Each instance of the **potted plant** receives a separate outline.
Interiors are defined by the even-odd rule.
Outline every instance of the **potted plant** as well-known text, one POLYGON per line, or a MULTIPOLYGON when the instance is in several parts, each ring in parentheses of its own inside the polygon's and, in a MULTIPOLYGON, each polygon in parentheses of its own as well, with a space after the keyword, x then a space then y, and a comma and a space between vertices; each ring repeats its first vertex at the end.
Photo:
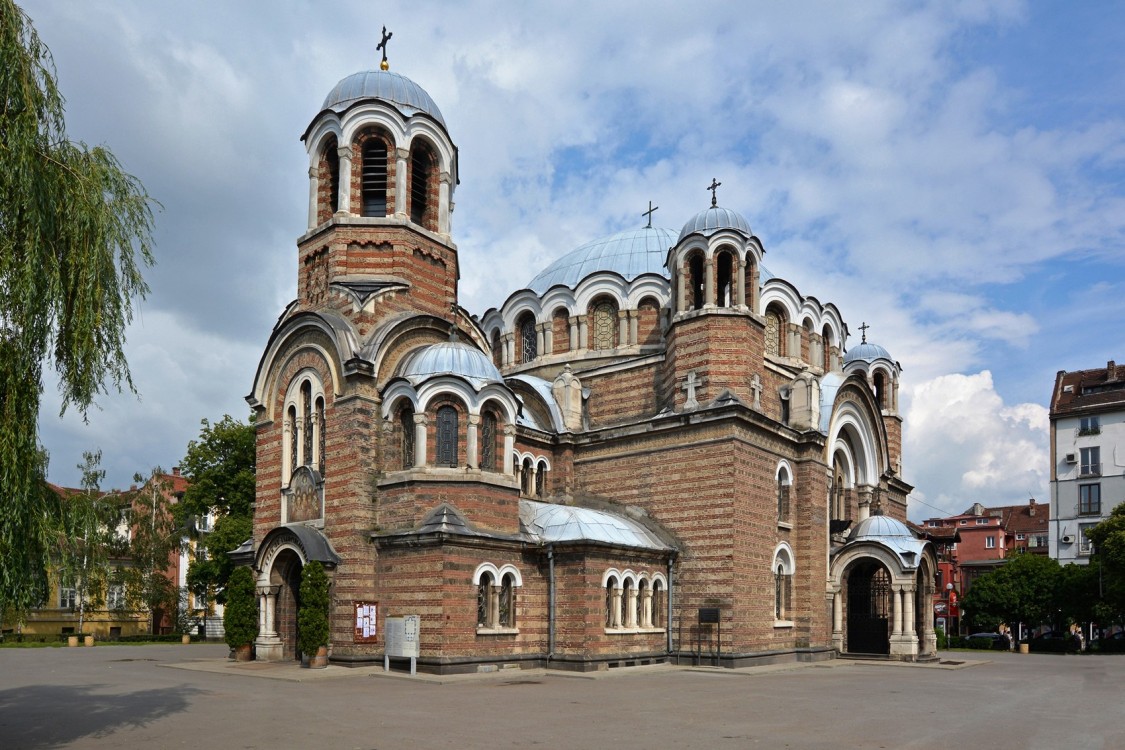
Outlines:
POLYGON ((258 617, 253 576, 249 568, 239 566, 230 576, 226 589, 226 605, 223 618, 226 642, 235 652, 236 661, 250 661, 252 644, 258 633, 258 617))
POLYGON ((303 654, 309 656, 309 667, 314 668, 327 668, 327 647, 329 640, 329 581, 321 562, 311 561, 304 566, 301 576, 300 595, 300 607, 298 613, 298 646, 303 654))

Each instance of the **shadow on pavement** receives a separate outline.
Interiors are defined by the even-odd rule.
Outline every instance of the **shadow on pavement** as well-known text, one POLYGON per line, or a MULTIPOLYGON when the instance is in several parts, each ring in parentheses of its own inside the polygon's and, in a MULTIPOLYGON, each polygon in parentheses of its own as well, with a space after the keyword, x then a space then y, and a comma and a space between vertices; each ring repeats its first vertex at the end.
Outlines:
POLYGON ((9 750, 56 747, 84 737, 108 737, 118 729, 143 727, 150 722, 187 709, 190 697, 203 691, 184 686, 124 693, 111 691, 114 687, 105 685, 61 686, 36 685, 0 690, 0 745, 9 750))

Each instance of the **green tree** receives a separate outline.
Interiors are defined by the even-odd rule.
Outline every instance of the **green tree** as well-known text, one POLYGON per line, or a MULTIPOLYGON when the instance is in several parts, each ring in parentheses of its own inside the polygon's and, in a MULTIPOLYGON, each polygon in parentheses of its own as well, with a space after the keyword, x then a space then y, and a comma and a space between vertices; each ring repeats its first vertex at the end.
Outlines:
POLYGON ((1097 571, 1099 596, 1097 608, 1097 620, 1103 623, 1125 623, 1125 502, 1115 507, 1108 518, 1086 532, 1086 537, 1093 543, 1094 553, 1089 566, 1097 571))
POLYGON ((225 587, 234 567, 227 553, 236 548, 252 535, 252 509, 256 491, 255 476, 256 432, 254 426, 226 415, 214 425, 204 418, 198 440, 191 441, 180 467, 191 483, 176 509, 180 523, 186 528, 195 529, 194 520, 211 512, 216 520, 210 533, 194 535, 205 554, 198 554, 190 563, 187 578, 189 589, 211 601, 225 602, 225 587))
POLYGON ((125 329, 132 318, 133 302, 149 291, 140 271, 152 263, 152 203, 140 182, 125 172, 110 150, 70 141, 65 130, 63 102, 49 50, 39 38, 28 16, 11 0, 0 0, 0 185, 0 498, 0 608, 21 611, 40 603, 52 545, 52 499, 45 486, 47 458, 38 441, 38 423, 44 364, 56 370, 64 410, 73 406, 83 414, 109 383, 119 390, 134 387, 124 353, 125 329))
POLYGON ((111 558, 117 547, 116 531, 118 516, 116 504, 108 500, 99 487, 106 473, 100 468, 101 451, 83 453, 84 462, 78 466, 82 474, 81 492, 60 497, 59 506, 59 537, 56 567, 60 579, 73 585, 78 616, 78 632, 83 632, 87 607, 96 609, 104 605, 111 572, 111 558))
POLYGON ((317 561, 310 561, 302 568, 300 591, 300 608, 298 612, 298 646, 303 655, 314 656, 319 648, 328 644, 330 632, 329 627, 329 581, 321 563, 317 561))
POLYGON ((172 560, 172 555, 178 552, 182 543, 182 529, 176 524, 171 505, 171 489, 163 471, 159 467, 154 469, 146 482, 142 475, 135 475, 135 481, 144 483, 135 494, 131 505, 132 515, 129 554, 132 564, 123 571, 126 601, 132 610, 149 612, 151 633, 156 633, 162 613, 175 613, 179 600, 178 585, 165 574, 172 560))
POLYGON ((1001 567, 976 579, 962 600, 962 605, 975 628, 992 627, 1002 622, 1014 627, 1019 623, 1034 626, 1054 618, 1057 611, 1056 598, 1060 569, 1057 561, 1040 555, 1022 554, 1008 558, 1001 567))

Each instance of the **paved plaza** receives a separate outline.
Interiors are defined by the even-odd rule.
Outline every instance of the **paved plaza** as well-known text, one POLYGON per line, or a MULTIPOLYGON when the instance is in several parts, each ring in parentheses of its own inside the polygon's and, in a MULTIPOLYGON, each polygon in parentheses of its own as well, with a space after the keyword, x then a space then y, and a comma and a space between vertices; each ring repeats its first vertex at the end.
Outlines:
POLYGON ((938 666, 837 661, 824 664, 727 670, 648 667, 590 675, 570 675, 536 670, 449 677, 385 675, 380 668, 309 670, 290 664, 228 662, 224 645, 185 646, 102 646, 90 649, 0 649, 0 749, 11 750, 46 748, 299 748, 377 750, 393 748, 771 748, 971 748, 1116 749, 1125 747, 1125 720, 1118 697, 1125 680, 1125 657, 946 653, 938 666))

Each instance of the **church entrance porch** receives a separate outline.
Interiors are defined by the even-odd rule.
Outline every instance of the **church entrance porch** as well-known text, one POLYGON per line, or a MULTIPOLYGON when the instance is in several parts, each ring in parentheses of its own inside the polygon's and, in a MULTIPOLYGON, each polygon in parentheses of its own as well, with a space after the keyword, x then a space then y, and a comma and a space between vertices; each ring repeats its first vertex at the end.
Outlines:
POLYGON ((886 655, 890 653, 891 591, 890 573, 881 564, 871 560, 863 560, 852 566, 847 577, 847 634, 845 646, 849 654, 869 654, 886 655))

